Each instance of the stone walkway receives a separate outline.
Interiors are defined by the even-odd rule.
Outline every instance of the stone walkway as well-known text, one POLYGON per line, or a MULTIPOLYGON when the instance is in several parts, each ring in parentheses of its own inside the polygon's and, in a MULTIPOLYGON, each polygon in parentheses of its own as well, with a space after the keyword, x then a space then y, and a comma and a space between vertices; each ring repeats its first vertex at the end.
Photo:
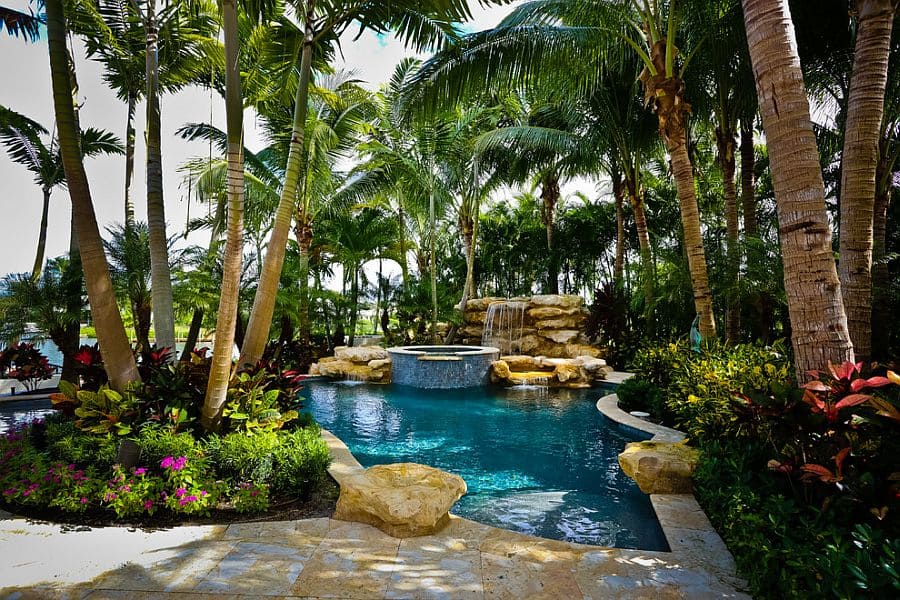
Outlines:
POLYGON ((593 547, 535 538, 490 527, 455 517, 439 535, 397 540, 370 526, 324 518, 297 521, 185 527, 150 532, 117 528, 88 528, 29 522, 4 513, 0 518, 0 598, 92 599, 145 599, 162 597, 183 600, 255 597, 298 598, 358 598, 362 599, 441 598, 453 599, 502 598, 516 599, 633 598, 745 598, 703 565, 676 559, 679 554, 593 547))

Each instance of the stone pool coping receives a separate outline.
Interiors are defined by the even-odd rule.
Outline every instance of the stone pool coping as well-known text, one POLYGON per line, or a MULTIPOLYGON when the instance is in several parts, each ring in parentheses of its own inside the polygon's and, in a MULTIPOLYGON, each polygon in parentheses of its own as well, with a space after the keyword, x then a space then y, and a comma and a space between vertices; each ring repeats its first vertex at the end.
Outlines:
MULTIPOLYGON (((497 533, 522 544, 552 548, 547 552, 580 553, 599 551, 610 553, 620 553, 640 552, 657 557, 669 555, 676 563, 704 569, 729 590, 728 594, 721 596, 714 593, 710 597, 746 597, 736 590, 746 589, 746 583, 737 576, 735 564, 732 556, 692 494, 651 494, 650 500, 670 548, 670 552, 638 551, 580 544, 536 537, 497 528, 452 515, 453 519, 466 523, 468 527, 497 533)), ((321 435, 332 455, 332 462, 328 472, 340 486, 342 479, 359 473, 365 470, 342 440, 329 431, 322 428, 321 435)), ((613 415, 622 420, 622 425, 650 433, 644 426, 653 425, 632 417, 617 407, 615 394, 610 394, 597 401, 598 410, 602 404, 613 415), (642 423, 632 424, 629 419, 634 419, 642 423)), ((681 441, 684 437, 683 433, 654 424, 654 440, 681 441)))
MULTIPOLYGON (((746 582, 737 577, 734 559, 724 542, 713 527, 693 494, 650 494, 650 500, 672 552, 686 553, 705 562, 740 589, 746 589, 746 582)), ((651 435, 651 441, 674 442, 683 442, 686 436, 683 432, 644 420, 628 413, 619 408, 617 394, 609 394, 600 398, 596 404, 598 410, 607 418, 627 431, 634 431, 651 435)))

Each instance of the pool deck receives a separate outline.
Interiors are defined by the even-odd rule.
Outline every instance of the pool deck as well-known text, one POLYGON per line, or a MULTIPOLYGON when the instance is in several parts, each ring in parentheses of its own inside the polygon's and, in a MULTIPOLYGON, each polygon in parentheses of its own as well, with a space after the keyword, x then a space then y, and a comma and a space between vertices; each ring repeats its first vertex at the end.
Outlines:
MULTIPOLYGON (((729 553, 691 495, 655 495, 650 496, 672 551, 658 552, 589 546, 533 537, 491 527, 453 516, 449 525, 436 535, 396 540, 371 526, 328 518, 204 526, 185 526, 153 531, 110 527, 93 528, 31 521, 0 511, 0 598, 97 599, 131 599, 170 598, 181 600, 240 598, 478 599, 485 598, 520 599, 591 599, 746 598, 729 553)), ((334 458, 329 472, 338 481, 362 468, 343 443, 329 432, 322 432, 334 458)))

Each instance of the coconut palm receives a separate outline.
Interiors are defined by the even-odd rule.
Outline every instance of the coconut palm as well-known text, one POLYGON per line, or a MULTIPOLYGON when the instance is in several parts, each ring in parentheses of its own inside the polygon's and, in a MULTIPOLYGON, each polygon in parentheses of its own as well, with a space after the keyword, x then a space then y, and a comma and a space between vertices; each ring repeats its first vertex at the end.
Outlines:
POLYGON ((89 300, 106 371, 113 389, 123 390, 127 384, 140 378, 115 298, 80 150, 80 127, 76 115, 71 76, 75 69, 70 66, 66 44, 66 19, 63 4, 60 0, 46 0, 47 28, 53 95, 60 150, 73 210, 73 216, 89 300))
POLYGON ((840 243, 839 271, 844 308, 846 312, 849 331, 857 360, 868 361, 871 355, 872 319, 872 288, 873 216, 876 192, 876 172, 879 161, 879 144, 891 47, 891 32, 898 0, 857 0, 853 3, 857 22, 855 52, 847 106, 842 159, 840 243))
POLYGON ((394 2, 349 2, 345 0, 308 0, 295 6, 303 25, 304 34, 299 67, 299 80, 296 90, 290 147, 281 199, 266 254, 244 345, 239 361, 242 365, 258 361, 262 354, 271 325, 276 293, 291 223, 295 213, 297 192, 306 151, 305 129, 314 50, 330 47, 345 30, 356 24, 375 32, 395 31, 399 38, 418 50, 446 43, 456 35, 453 23, 469 16, 468 3, 461 0, 426 0, 394 2))
MULTIPOLYGON (((50 200, 53 189, 58 186, 65 186, 65 176, 60 151, 55 136, 47 144, 41 137, 49 134, 45 128, 36 122, 7 108, 0 106, 0 141, 4 144, 11 159, 23 165, 34 174, 35 183, 41 187, 43 198, 41 217, 35 261, 31 273, 32 279, 38 279, 43 265, 46 242, 50 200)), ((112 134, 93 128, 89 128, 81 132, 81 141, 80 146, 82 157, 89 157, 104 154, 119 154, 123 152, 121 142, 112 134)))
POLYGON ((766 136, 778 212, 784 267, 784 278, 791 324, 795 367, 798 379, 808 378, 808 371, 820 368, 829 361, 839 363, 854 357, 841 298, 840 284, 832 256, 830 230, 825 208, 823 183, 791 19, 786 0, 742 0, 749 48, 766 136))
MULTIPOLYGON (((645 100, 657 113, 660 135, 669 153, 673 176, 677 185, 686 251, 691 272, 695 309, 700 316, 701 332, 705 337, 715 337, 715 323, 694 186, 693 172, 687 147, 687 117, 691 109, 684 97, 683 73, 697 44, 695 38, 676 27, 683 16, 683 5, 673 2, 637 2, 624 0, 607 2, 561 2, 557 0, 534 0, 520 5, 495 29, 470 35, 454 48, 439 54, 426 64, 418 78, 426 108, 440 97, 457 98, 466 93, 508 89, 525 84, 534 89, 578 90, 597 81, 604 74, 598 66, 604 64, 604 57, 620 55, 623 50, 634 51, 645 66, 641 78, 645 92, 645 100)), ((706 23, 704 28, 713 28, 716 23, 706 23)))

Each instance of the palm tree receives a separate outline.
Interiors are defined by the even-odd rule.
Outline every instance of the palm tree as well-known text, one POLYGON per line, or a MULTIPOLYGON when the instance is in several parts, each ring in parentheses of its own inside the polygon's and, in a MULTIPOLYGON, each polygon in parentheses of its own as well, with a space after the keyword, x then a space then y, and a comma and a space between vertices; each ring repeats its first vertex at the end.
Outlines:
POLYGON ((842 157, 840 228, 840 252, 839 271, 844 308, 846 312, 849 331, 857 360, 868 361, 871 355, 872 321, 872 287, 873 217, 876 192, 876 172, 879 161, 879 144, 891 47, 891 34, 897 0, 858 0, 854 3, 857 22, 856 43, 844 131, 844 147, 842 157))
MULTIPOLYGON (((645 65, 641 78, 645 92, 645 100, 657 113, 660 135, 668 151, 680 205, 685 247, 691 272, 695 309, 701 320, 701 333, 706 337, 715 337, 715 323, 695 192, 693 172, 687 147, 687 117, 691 109, 684 97, 683 75, 691 54, 679 66, 676 38, 683 9, 676 3, 626 1, 581 3, 552 0, 535 0, 518 6, 496 29, 467 36, 462 43, 429 61, 419 76, 426 108, 440 97, 454 100, 464 93, 504 90, 524 84, 535 88, 577 90, 598 80, 604 73, 596 67, 604 64, 604 58, 631 48, 645 65)), ((696 48, 695 40, 684 38, 684 42, 696 48)))
POLYGON ((350 2, 346 0, 309 0, 297 4, 297 13, 303 22, 304 34, 299 69, 299 79, 296 90, 290 148, 287 160, 285 182, 267 250, 244 344, 239 361, 239 365, 254 364, 260 359, 269 334, 287 239, 296 208, 296 199, 306 148, 305 129, 314 49, 331 46, 343 31, 355 24, 361 24, 362 28, 380 32, 395 30, 400 38, 418 50, 443 43, 455 37, 454 22, 468 17, 468 3, 461 0, 426 0, 394 2, 350 2))
POLYGON ((40 28, 44 21, 42 17, 31 12, 26 13, 6 7, 0 5, 0 31, 5 27, 10 35, 14 37, 21 35, 26 42, 30 41, 34 42, 38 40, 40 36, 40 28))
POLYGON ((809 371, 821 368, 829 361, 838 363, 855 358, 849 336, 846 317, 841 299, 840 284, 832 256, 831 235, 824 202, 824 188, 800 65, 793 26, 786 0, 743 0, 745 25, 770 159, 770 165, 776 198, 783 256, 785 289, 790 316, 795 367, 798 380, 807 379, 809 371))
POLYGON ((46 0, 47 28, 53 95, 60 150, 73 210, 73 216, 89 300, 105 367, 112 387, 122 391, 128 384, 140 378, 115 298, 80 150, 80 127, 76 116, 71 75, 74 71, 69 62, 66 44, 66 21, 63 3, 59 0, 46 0))
MULTIPOLYGON (((47 144, 40 137, 48 134, 46 129, 38 123, 0 105, 0 138, 12 160, 23 165, 35 175, 35 183, 41 187, 43 198, 41 218, 35 261, 30 275, 34 280, 39 277, 44 261, 50 201, 53 188, 65 185, 65 178, 60 151, 55 137, 47 144)), ((119 154, 123 153, 120 141, 110 133, 93 128, 89 128, 81 132, 81 141, 80 146, 82 157, 96 156, 100 154, 119 154)))

